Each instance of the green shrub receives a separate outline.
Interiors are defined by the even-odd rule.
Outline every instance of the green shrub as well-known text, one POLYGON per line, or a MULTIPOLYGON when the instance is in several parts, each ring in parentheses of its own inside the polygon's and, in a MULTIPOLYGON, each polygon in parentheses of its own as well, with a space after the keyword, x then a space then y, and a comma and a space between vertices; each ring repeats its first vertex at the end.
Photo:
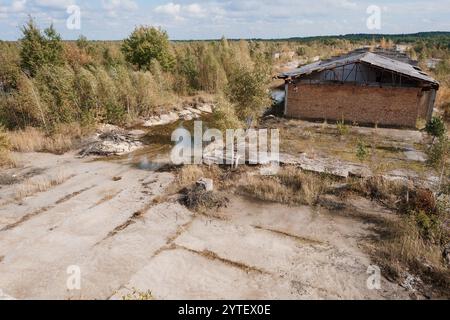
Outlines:
POLYGON ((365 160, 366 160, 370 153, 368 147, 367 147, 365 142, 361 139, 359 139, 357 143, 356 153, 356 157, 362 162, 365 160))
POLYGON ((428 158, 428 164, 437 170, 440 170, 441 168, 445 168, 446 164, 450 151, 450 143, 447 137, 442 136, 429 148, 427 152, 428 158))
POLYGON ((439 138, 443 136, 446 132, 446 127, 444 122, 441 118, 433 117, 431 121, 427 123, 425 130, 429 134, 434 138, 439 138))
POLYGON ((338 132, 340 136, 343 136, 348 134, 350 130, 348 125, 346 125, 344 120, 340 121, 338 121, 336 125, 337 127, 338 132))
POLYGON ((122 51, 125 55, 125 59, 130 63, 139 67, 139 69, 144 69, 148 68, 153 60, 157 60, 165 71, 171 70, 175 63, 174 58, 170 50, 170 45, 168 35, 166 31, 152 27, 141 26, 136 28, 128 38, 124 40, 122 47, 122 51))

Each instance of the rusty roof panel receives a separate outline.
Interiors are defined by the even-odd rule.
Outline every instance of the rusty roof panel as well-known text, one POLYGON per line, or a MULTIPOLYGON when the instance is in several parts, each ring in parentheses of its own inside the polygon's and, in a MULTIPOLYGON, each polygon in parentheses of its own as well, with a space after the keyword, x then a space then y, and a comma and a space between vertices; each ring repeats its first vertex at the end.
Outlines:
POLYGON ((393 72, 399 73, 412 78, 430 83, 434 85, 439 86, 438 82, 425 73, 419 68, 410 64, 400 61, 392 59, 383 55, 377 54, 370 52, 364 52, 366 53, 351 54, 325 61, 319 61, 281 74, 279 78, 294 78, 310 74, 314 72, 320 72, 324 70, 328 70, 354 63, 363 63, 377 67, 389 70, 393 72))

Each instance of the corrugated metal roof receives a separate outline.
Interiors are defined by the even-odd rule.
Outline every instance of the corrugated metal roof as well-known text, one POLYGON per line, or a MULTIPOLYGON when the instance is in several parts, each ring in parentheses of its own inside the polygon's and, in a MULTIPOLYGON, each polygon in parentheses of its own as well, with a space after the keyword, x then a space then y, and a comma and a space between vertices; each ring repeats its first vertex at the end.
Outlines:
POLYGON ((288 72, 280 74, 280 78, 295 78, 304 75, 308 75, 314 72, 320 72, 324 70, 328 70, 354 63, 363 63, 388 70, 408 76, 412 78, 430 83, 439 86, 438 82, 425 73, 421 71, 421 69, 410 64, 389 58, 388 57, 370 52, 364 52, 366 53, 353 54, 326 61, 321 61, 306 65, 288 72))

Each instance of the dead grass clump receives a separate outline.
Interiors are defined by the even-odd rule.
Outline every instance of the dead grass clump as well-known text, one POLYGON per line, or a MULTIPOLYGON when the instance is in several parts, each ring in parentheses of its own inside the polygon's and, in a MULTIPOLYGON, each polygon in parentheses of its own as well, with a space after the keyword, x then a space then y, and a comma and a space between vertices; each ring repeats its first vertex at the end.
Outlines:
POLYGON ((400 197, 406 196, 408 191, 407 186, 403 183, 399 181, 388 180, 378 176, 374 177, 370 177, 366 179, 358 179, 354 181, 351 185, 351 190, 362 195, 362 196, 370 198, 371 200, 375 200, 379 201, 386 206, 390 208, 395 208, 398 206, 400 197))
POLYGON ((42 176, 31 178, 27 180, 18 187, 15 194, 15 200, 19 201, 34 194, 47 191, 53 187, 61 184, 70 179, 70 176, 63 172, 59 172, 53 176, 42 176))
POLYGON ((3 128, 4 127, 0 126, 0 167, 17 167, 17 159, 14 157, 10 151, 11 145, 10 141, 6 132, 3 128))
POLYGON ((122 300, 129 301, 145 301, 154 300, 154 298, 151 291, 150 290, 143 292, 145 291, 140 291, 137 289, 133 288, 132 292, 126 295, 122 296, 122 300))
POLYGON ((6 150, 0 150, 0 169, 1 167, 10 168, 15 168, 19 166, 19 164, 18 160, 10 151, 6 150))
POLYGON ((80 140, 83 134, 81 127, 76 124, 66 124, 62 125, 58 125, 51 134, 47 134, 41 130, 33 127, 28 127, 23 130, 14 131, 8 133, 8 136, 12 149, 19 152, 46 152, 58 154, 62 154, 74 148, 79 140, 80 140))
POLYGON ((220 192, 211 191, 207 191, 201 186, 196 186, 191 187, 187 188, 182 191, 183 197, 182 195, 181 201, 186 207, 195 211, 202 212, 206 212, 212 210, 216 210, 222 207, 225 207, 230 200, 220 192))
POLYGON ((185 187, 193 183, 194 183, 202 177, 203 177, 203 171, 201 167, 196 165, 187 165, 182 167, 179 171, 178 176, 178 183, 180 187, 185 187))
POLYGON ((320 195, 325 192, 330 183, 326 177, 312 173, 308 173, 294 167, 285 167, 275 176, 266 177, 260 176, 251 176, 245 182, 241 184, 240 189, 243 193, 257 198, 263 200, 271 201, 290 204, 316 205, 320 195))
POLYGON ((293 191, 289 188, 281 183, 280 184, 280 180, 274 177, 268 177, 250 176, 245 183, 240 186, 240 191, 245 194, 265 201, 269 201, 283 203, 295 203, 299 200, 293 191))
POLYGON ((178 170, 176 188, 178 189, 177 191, 190 186, 201 178, 208 178, 214 180, 215 186, 219 187, 228 183, 232 176, 229 171, 230 170, 225 170, 216 165, 207 166, 205 165, 185 165, 178 170))

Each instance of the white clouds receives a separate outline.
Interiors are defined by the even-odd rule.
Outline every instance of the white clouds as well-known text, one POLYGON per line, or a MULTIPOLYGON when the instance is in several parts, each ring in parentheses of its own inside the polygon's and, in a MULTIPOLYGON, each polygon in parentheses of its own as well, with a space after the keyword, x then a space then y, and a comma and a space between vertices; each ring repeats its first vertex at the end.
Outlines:
MULTIPOLYGON (((223 35, 232 38, 257 37, 265 38, 370 32, 366 27, 367 7, 373 4, 373 0, 257 0, 72 0, 0 0, 0 39, 11 39, 11 35, 21 36, 19 26, 25 22, 28 15, 33 16, 39 25, 45 26, 52 21, 65 38, 76 38, 76 34, 65 29, 66 9, 71 4, 77 4, 81 8, 83 24, 82 33, 93 39, 120 39, 127 36, 135 26, 141 24, 159 26, 167 30, 172 39, 198 39, 219 38, 223 35), (14 25, 14 29, 9 26, 14 25)), ((449 30, 450 0, 436 0, 432 2, 423 0, 399 0, 395 2, 379 1, 383 10, 382 33, 397 33, 430 30, 449 30), (409 9, 406 15, 405 6, 409 9)))
POLYGON ((174 16, 179 16, 181 12, 181 5, 179 4, 175 4, 171 2, 170 3, 163 5, 157 6, 154 10, 154 12, 161 14, 164 14, 174 16))
POLYGON ((0 14, 2 14, 6 17, 8 13, 19 13, 25 11, 27 0, 13 0, 10 4, 9 6, 0 6, 0 14))
POLYGON ((103 7, 107 10, 127 10, 131 11, 139 9, 138 8, 138 6, 136 2, 132 0, 104 0, 102 1, 103 7))
POLYGON ((107 16, 115 18, 118 17, 118 13, 121 11, 126 11, 130 12, 135 11, 139 8, 136 2, 132 0, 102 0, 102 5, 104 10, 105 8, 107 15, 107 16))
POLYGON ((178 4, 171 2, 164 5, 157 6, 153 11, 158 14, 166 15, 178 21, 182 21, 188 18, 198 18, 205 17, 207 10, 198 3, 193 3, 185 5, 178 4))
POLYGON ((26 4, 27 0, 14 0, 11 5, 11 11, 14 12, 21 12, 25 10, 26 6, 26 4))
POLYGON ((194 3, 186 6, 185 5, 185 10, 189 15, 200 17, 205 15, 206 14, 206 10, 196 3, 194 3))
POLYGON ((45 9, 56 10, 64 10, 69 6, 74 4, 74 0, 35 0, 34 3, 37 6, 45 9))
POLYGON ((335 6, 337 7, 348 8, 348 9, 352 8, 356 8, 357 6, 357 4, 349 0, 329 0, 327 1, 331 3, 330 4, 335 6))

